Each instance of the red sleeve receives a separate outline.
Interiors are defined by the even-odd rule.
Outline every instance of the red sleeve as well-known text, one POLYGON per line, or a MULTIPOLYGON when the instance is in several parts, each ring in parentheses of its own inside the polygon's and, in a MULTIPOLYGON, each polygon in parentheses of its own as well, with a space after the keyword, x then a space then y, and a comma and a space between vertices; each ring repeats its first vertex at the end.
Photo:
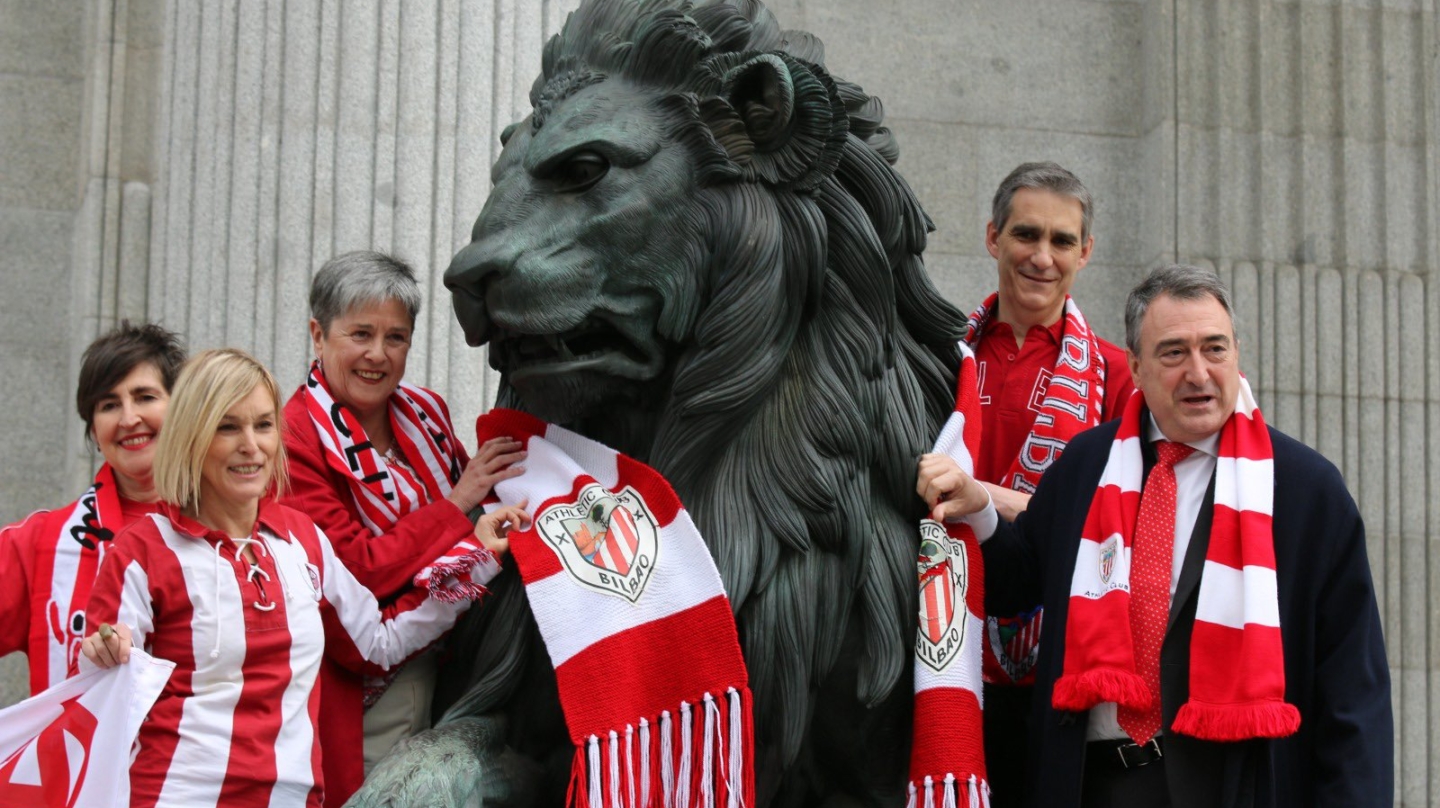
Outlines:
POLYGON ((1107 364, 1105 399, 1102 412, 1102 422, 1118 418, 1122 415, 1125 406, 1135 388, 1125 351, 1104 339, 1100 340, 1101 352, 1107 364))
POLYGON ((45 512, 39 512, 21 522, 10 525, 0 530, 0 614, 6 617, 0 621, 0 656, 29 649, 27 642, 31 628, 30 579, 34 562, 32 544, 33 534, 39 524, 45 521, 45 512))
POLYGON ((473 524, 453 503, 443 499, 431 503, 400 519, 390 531, 376 536, 363 524, 345 481, 328 466, 319 436, 304 406, 304 399, 298 391, 285 406, 285 447, 289 460, 290 488, 281 503, 308 516, 327 535, 337 555, 354 577, 383 601, 404 591, 415 574, 430 561, 437 558, 473 532, 473 524))

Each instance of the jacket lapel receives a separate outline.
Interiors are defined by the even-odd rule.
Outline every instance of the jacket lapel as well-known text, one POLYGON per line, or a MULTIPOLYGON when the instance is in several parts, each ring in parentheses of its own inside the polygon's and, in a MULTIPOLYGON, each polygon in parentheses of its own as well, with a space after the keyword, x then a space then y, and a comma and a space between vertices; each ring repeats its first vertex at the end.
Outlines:
POLYGON ((1204 565, 1213 517, 1215 490, 1215 476, 1212 472, 1194 527, 1182 566, 1175 593, 1173 597, 1167 624, 1167 636, 1173 628, 1177 617, 1181 614, 1188 599, 1195 595, 1204 565))

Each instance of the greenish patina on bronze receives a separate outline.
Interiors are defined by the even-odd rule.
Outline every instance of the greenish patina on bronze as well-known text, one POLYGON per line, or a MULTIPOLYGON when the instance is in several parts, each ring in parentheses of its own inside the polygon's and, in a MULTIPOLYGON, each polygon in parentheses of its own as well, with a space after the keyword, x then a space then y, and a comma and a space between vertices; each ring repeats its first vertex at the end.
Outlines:
MULTIPOLYGON (((916 622, 916 522, 924 509, 913 493, 915 464, 951 411, 964 317, 933 289, 920 259, 931 224, 893 164, 898 154, 878 100, 825 70, 822 43, 809 33, 783 30, 759 2, 587 0, 547 44, 528 119, 507 129, 489 200, 445 277, 470 345, 485 345, 504 382, 499 402, 568 426, 655 466, 672 482, 710 545, 736 611, 754 694, 759 798, 761 805, 902 804, 909 736, 911 649, 916 622)), ((354 804, 464 804, 473 779, 486 804, 561 803, 572 758, 549 662, 517 578, 509 572, 451 640, 463 668, 450 668, 438 699, 451 705, 442 725, 386 762, 354 804)))

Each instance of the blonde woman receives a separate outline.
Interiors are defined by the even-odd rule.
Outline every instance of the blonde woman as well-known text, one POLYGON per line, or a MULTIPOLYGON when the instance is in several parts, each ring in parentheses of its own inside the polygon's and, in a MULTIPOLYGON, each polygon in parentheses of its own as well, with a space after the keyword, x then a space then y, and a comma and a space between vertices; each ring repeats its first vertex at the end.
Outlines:
POLYGON ((242 350, 205 351, 186 364, 176 385, 155 461, 155 486, 166 507, 122 533, 103 562, 88 609, 88 619, 100 628, 83 643, 84 655, 102 668, 126 661, 132 642, 178 666, 139 734, 140 749, 130 770, 132 805, 215 806, 259 803, 274 806, 319 806, 323 795, 317 728, 319 693, 315 685, 323 653, 353 669, 378 675, 441 636, 499 570, 499 555, 507 551, 506 527, 527 518, 519 509, 503 509, 485 517, 476 533, 484 548, 463 542, 420 575, 424 583, 384 610, 337 558, 327 538, 307 516, 275 503, 273 494, 287 484, 278 391, 272 375, 242 350))

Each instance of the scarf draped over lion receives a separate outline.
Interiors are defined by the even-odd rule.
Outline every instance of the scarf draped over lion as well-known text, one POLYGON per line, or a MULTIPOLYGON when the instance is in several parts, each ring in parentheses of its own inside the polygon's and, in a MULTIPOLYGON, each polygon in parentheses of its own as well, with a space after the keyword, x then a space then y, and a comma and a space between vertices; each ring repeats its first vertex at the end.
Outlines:
MULTIPOLYGON (((826 71, 821 41, 808 33, 785 30, 754 0, 586 0, 547 44, 528 118, 506 129, 489 199, 445 278, 470 345, 488 344, 490 362, 503 375, 499 403, 569 427, 654 466, 670 480, 710 546, 734 608, 755 700, 757 799, 762 805, 897 804, 903 801, 912 696, 910 673, 917 609, 915 464, 952 410, 964 317, 933 289, 920 259, 931 224, 893 164, 898 152, 878 100, 826 71)), ((436 702, 450 706, 438 728, 411 741, 382 765, 352 805, 467 804, 473 789, 486 803, 560 804, 572 758, 553 673, 518 577, 510 570, 456 631, 436 702)))

